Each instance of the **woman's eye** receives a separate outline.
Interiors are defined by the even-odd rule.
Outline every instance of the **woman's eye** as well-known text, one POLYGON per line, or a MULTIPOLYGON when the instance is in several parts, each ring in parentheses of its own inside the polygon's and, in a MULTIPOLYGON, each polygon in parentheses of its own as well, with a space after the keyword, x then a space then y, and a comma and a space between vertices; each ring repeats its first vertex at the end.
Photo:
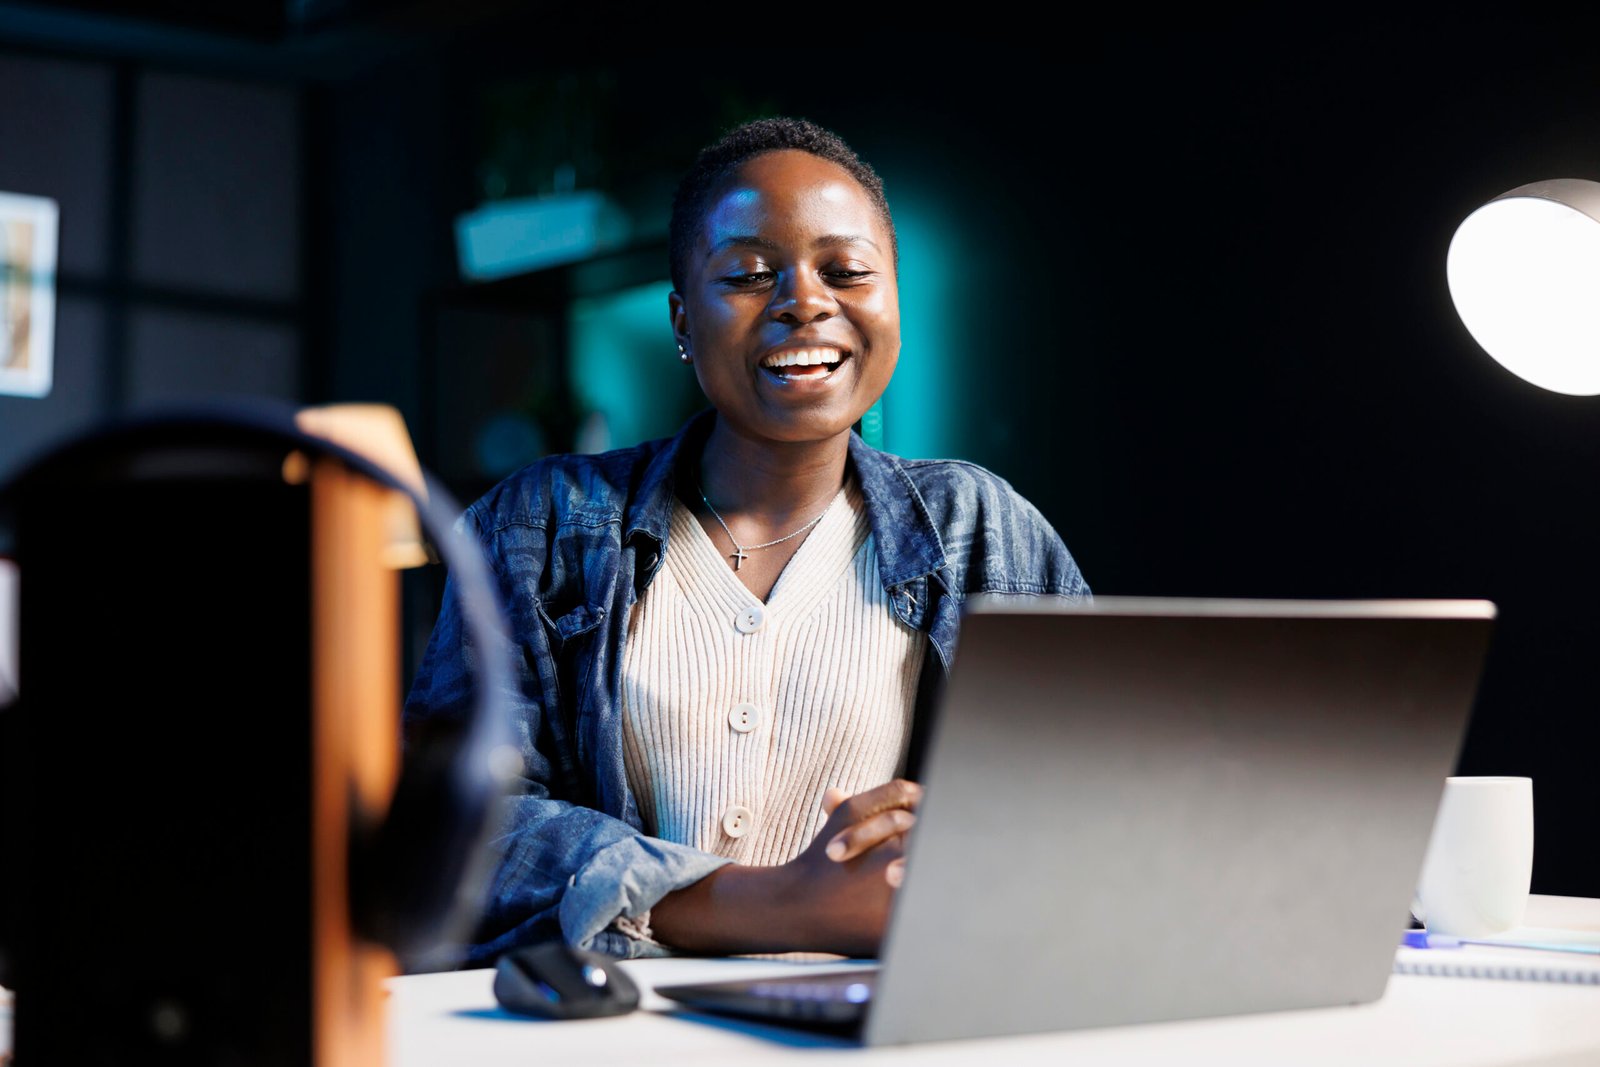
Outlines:
POLYGON ((857 268, 837 268, 823 272, 826 278, 840 284, 851 284, 872 276, 875 272, 870 270, 857 268))
POLYGON ((773 273, 769 271, 749 271, 730 275, 724 278, 725 283, 737 288, 753 288, 770 282, 773 277, 773 273))

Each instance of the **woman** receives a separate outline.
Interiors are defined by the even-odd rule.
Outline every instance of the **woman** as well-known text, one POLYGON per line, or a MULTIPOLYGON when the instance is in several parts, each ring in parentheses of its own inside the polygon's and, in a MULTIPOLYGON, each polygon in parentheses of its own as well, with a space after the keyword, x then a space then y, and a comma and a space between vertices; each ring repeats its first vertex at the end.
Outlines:
MULTIPOLYGON (((902 460, 869 448, 850 429, 887 387, 900 351, 895 231, 878 176, 832 133, 804 121, 771 118, 741 126, 702 152, 677 192, 671 227, 673 335, 711 405, 672 438, 598 456, 552 456, 513 475, 472 506, 462 520, 486 549, 519 646, 518 715, 526 791, 508 800, 498 840, 500 864, 470 963, 482 964, 516 945, 559 937, 618 956, 811 950, 871 956, 879 945, 921 789, 911 780, 930 704, 953 654, 961 599, 975 593, 1085 597, 1088 587, 1051 526, 1001 479, 970 463, 902 460)), ((408 720, 456 713, 466 705, 470 655, 449 594, 407 704, 408 720)))

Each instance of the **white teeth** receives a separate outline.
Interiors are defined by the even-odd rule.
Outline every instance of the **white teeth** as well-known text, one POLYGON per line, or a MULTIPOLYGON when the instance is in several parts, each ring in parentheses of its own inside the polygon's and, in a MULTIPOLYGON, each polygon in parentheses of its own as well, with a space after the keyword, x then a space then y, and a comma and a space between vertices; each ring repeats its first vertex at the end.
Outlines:
POLYGON ((842 353, 833 348, 817 348, 815 349, 798 349, 788 350, 768 357, 762 362, 763 367, 776 368, 794 366, 805 366, 836 363, 842 360, 842 353))

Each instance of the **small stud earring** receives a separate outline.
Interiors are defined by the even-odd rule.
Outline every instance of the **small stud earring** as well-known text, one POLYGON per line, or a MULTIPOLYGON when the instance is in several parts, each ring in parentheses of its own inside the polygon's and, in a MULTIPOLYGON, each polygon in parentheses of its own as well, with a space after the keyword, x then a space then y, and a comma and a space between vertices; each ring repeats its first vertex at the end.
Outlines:
POLYGON ((686 351, 685 346, 681 343, 678 344, 679 358, 683 363, 688 364, 692 362, 692 356, 686 351))

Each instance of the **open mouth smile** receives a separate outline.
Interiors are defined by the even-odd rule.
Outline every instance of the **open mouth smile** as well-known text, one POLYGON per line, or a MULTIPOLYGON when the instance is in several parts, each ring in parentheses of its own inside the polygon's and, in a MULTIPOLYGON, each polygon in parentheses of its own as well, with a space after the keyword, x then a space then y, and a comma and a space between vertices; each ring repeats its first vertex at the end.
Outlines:
POLYGON ((848 353, 840 349, 827 346, 815 346, 800 348, 789 348, 770 354, 761 360, 760 369, 782 384, 796 384, 802 382, 821 382, 831 377, 850 357, 848 353))

